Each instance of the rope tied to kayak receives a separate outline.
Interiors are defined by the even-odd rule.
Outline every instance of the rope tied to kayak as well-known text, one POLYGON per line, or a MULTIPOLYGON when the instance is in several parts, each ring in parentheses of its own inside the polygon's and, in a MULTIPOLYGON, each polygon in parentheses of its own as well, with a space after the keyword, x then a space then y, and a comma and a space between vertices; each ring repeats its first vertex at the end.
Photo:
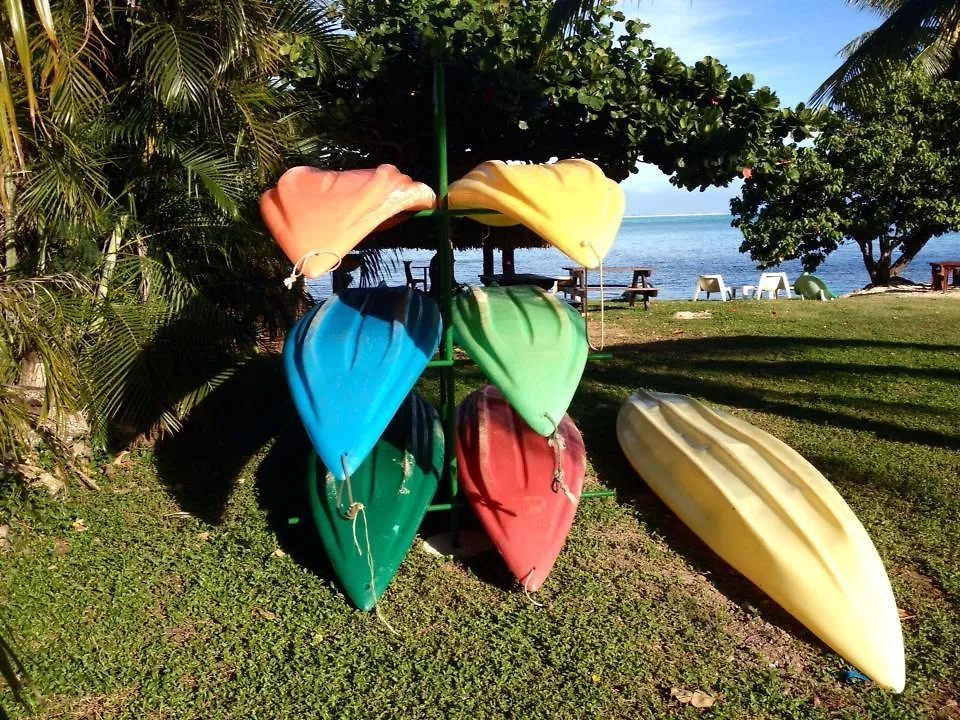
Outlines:
MULTIPOLYGON (((339 512, 341 506, 344 487, 346 488, 347 498, 347 510, 341 515, 346 519, 354 521, 358 513, 364 506, 360 502, 355 502, 353 498, 349 472, 346 457, 346 453, 341 454, 341 462, 344 479, 337 487, 336 500, 336 505, 339 512)), ((354 541, 358 551, 360 552, 355 533, 354 531, 354 541)))
POLYGON ((547 440, 548 446, 554 449, 555 461, 555 467, 551 487, 552 491, 555 493, 562 491, 569 502, 575 506, 578 504, 577 498, 571 491, 566 483, 562 463, 562 452, 566 446, 564 439, 560 434, 558 424, 546 413, 543 415, 552 423, 555 428, 547 440))
MULTIPOLYGON (((596 252, 588 241, 582 241, 582 246, 591 250, 597 258, 599 269, 600 303, 601 325, 601 330, 600 347, 595 346, 590 340, 589 333, 589 328, 585 327, 587 334, 588 344, 590 348, 596 351, 602 351, 605 347, 605 293, 603 271, 603 260, 596 252)), ((586 320, 588 316, 589 291, 586 272, 586 266, 584 266, 583 280, 584 280, 582 313, 586 326, 586 320)))
POLYGON ((357 521, 362 515, 364 527, 364 536, 366 548, 366 558, 370 576, 370 589, 373 599, 374 610, 379 621, 392 633, 397 636, 401 636, 390 624, 381 611, 375 589, 375 567, 369 535, 369 524, 365 507, 362 503, 353 499, 352 490, 345 452, 341 456, 344 479, 337 489, 337 495, 336 499, 338 512, 341 506, 342 493, 344 486, 346 487, 347 501, 347 509, 341 516, 351 522, 352 536, 355 548, 360 557, 365 557, 359 542, 357 531, 357 521))
POLYGON ((300 257, 294 264, 290 275, 282 281, 288 289, 292 289, 297 280, 304 275, 303 271, 306 261, 315 256, 324 255, 333 255, 336 259, 336 263, 330 268, 328 272, 335 270, 342 264, 342 256, 338 253, 332 250, 324 249, 318 249, 309 251, 300 257))
POLYGON ((531 576, 535 571, 536 567, 532 567, 528 573, 524 577, 522 585, 527 600, 533 605, 537 607, 543 607, 543 605, 535 600, 532 596, 529 589, 529 581, 531 576))

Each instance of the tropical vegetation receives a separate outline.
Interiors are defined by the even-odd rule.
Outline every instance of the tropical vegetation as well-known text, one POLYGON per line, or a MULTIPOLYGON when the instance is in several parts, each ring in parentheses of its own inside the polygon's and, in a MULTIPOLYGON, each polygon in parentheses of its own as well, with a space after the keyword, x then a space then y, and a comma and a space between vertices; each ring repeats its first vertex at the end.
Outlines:
MULTIPOLYGON (((0 347, 0 380, 5 388, 17 380, 23 360, 32 358, 43 367, 45 409, 86 410, 101 441, 118 429, 129 435, 153 429, 175 429, 186 413, 255 346, 257 333, 290 317, 290 300, 274 280, 276 257, 259 223, 255 203, 258 190, 272 180, 290 158, 321 154, 325 145, 309 120, 318 105, 315 95, 289 89, 290 47, 295 46, 321 70, 335 66, 344 57, 333 21, 313 3, 300 0, 114 4, 37 0, 35 4, 4 3, 0 18, 12 33, 2 38, 3 163, 4 251, 0 298, 8 330, 0 347)), ((1 435, 10 440, 24 422, 5 389, 1 435)))
POLYGON ((902 62, 908 61, 915 71, 932 78, 946 78, 960 81, 960 3, 956 0, 848 0, 848 3, 878 12, 885 18, 878 27, 857 37, 841 50, 844 60, 813 94, 813 101, 817 103, 827 100, 847 102, 856 101, 869 94, 871 86, 882 85, 891 71, 902 62))
POLYGON ((852 103, 840 103, 836 112, 825 114, 813 145, 785 145, 773 152, 764 165, 757 167, 743 184, 742 195, 731 202, 734 224, 745 234, 741 250, 765 267, 798 257, 811 272, 842 243, 853 242, 859 247, 872 283, 884 284, 897 277, 930 239, 960 228, 960 83, 930 78, 901 66, 881 89, 852 103))
MULTIPOLYGON (((924 240, 955 225, 953 204, 929 200, 956 172, 936 144, 958 140, 950 128, 953 86, 906 79, 888 102, 832 115, 780 108, 777 95, 709 58, 690 65, 642 37, 643 23, 628 21, 611 0, 564 2, 574 30, 550 45, 542 41, 564 25, 562 4, 541 0, 372 0, 342 0, 335 9, 315 0, 202 0, 93 3, 88 0, 7 0, 0 5, 0 201, 3 211, 0 305, 0 481, 17 472, 26 448, 40 445, 69 464, 58 421, 69 412, 85 415, 98 448, 148 433, 170 435, 201 404, 210 403, 238 382, 259 383, 258 342, 286 326, 303 296, 283 291, 278 255, 260 224, 255 198, 288 165, 301 162, 344 167, 390 162, 424 180, 432 177, 431 73, 437 59, 447 64, 450 162, 453 176, 492 156, 541 162, 555 156, 590 157, 619 181, 648 161, 687 189, 728 184, 745 167, 754 168, 741 205, 743 225, 762 263, 797 255, 811 266, 840 241, 879 242, 876 278, 893 276, 924 240), (867 221, 869 205, 843 216, 867 188, 906 173, 927 173, 914 191, 902 182, 877 206, 888 230, 867 221), (822 215, 793 215, 788 197, 822 200, 822 215), (866 132, 893 110, 905 131, 866 132), (812 149, 800 145, 820 122, 824 130, 812 149), (801 239, 767 248, 760 235, 801 239), (911 146, 906 127, 920 139, 911 146)), ((10 548, 8 517, 29 518, 35 528, 89 539, 80 511, 121 525, 133 516, 122 497, 137 490, 139 464, 113 494, 54 507, 29 490, 2 482, 0 553, 10 548)), ((114 526, 108 549, 132 569, 128 578, 91 565, 71 589, 139 603, 144 562, 169 555, 168 539, 130 537, 114 526)), ((8 578, 0 598, 18 613, 24 597, 37 597, 29 575, 49 588, 62 587, 54 573, 71 544, 29 548, 17 537, 19 580, 8 578), (53 560, 36 574, 29 562, 40 557, 53 560)), ((182 687, 169 696, 162 667, 133 691, 174 706, 239 671, 228 658, 208 658, 216 676, 177 676, 182 687)), ((44 685, 78 703, 70 678, 87 680, 88 655, 67 658, 63 677, 49 674, 44 640, 30 634, 27 646, 44 685)), ((268 536, 252 505, 220 548, 235 559, 268 536)), ((146 479, 153 522, 169 531, 162 510, 169 499, 154 478, 146 479)), ((15 689, 21 668, 0 631, 0 671, 15 689)), ((211 531, 191 525, 175 546, 182 550, 211 531)), ((272 430, 232 439, 258 451, 272 430)), ((318 616, 294 617, 296 623, 335 618, 342 606, 333 603, 318 616)), ((778 690, 770 695, 771 708, 796 707, 794 700, 778 690)), ((222 457, 210 460, 220 481, 236 467, 222 457)), ((160 595, 179 581, 174 576, 158 579, 148 592, 160 595)), ((224 577, 221 552, 199 557, 224 577)), ((341 689, 363 680, 366 669, 353 666, 341 689)), ((191 474, 210 444, 191 446, 191 474)), ((608 691, 596 689, 595 706, 613 710, 608 691)), ((205 629, 174 630, 170 638, 204 637, 205 629)), ((154 458, 161 467, 170 457, 161 441, 154 458)), ((85 632, 92 618, 71 620, 71 629, 85 632)), ((127 662, 124 672, 141 671, 143 657, 127 662)), ((196 596, 174 612, 196 613, 196 596)), ((272 623, 278 613, 261 607, 257 616, 272 623)), ((562 661, 566 635, 550 650, 562 661)), ((758 688, 776 687, 774 680, 752 678, 758 688)), ((95 600, 82 605, 99 614, 105 606, 95 600)), ((296 656, 311 654, 296 642, 289 648, 296 656)), ((131 637, 128 625, 108 632, 131 637)), ((239 471, 225 482, 243 483, 239 471)))
POLYGON ((655 164, 679 186, 689 189, 727 184, 772 145, 805 138, 811 111, 781 109, 776 95, 766 87, 757 88, 751 75, 734 76, 713 57, 687 66, 672 51, 642 37, 643 23, 626 19, 611 0, 603 0, 585 14, 574 33, 544 48, 543 29, 554 3, 549 0, 508 0, 502 2, 431 0, 343 0, 343 21, 358 63, 345 73, 328 75, 320 88, 334 100, 324 106, 322 121, 325 131, 337 135, 342 153, 352 153, 353 162, 391 162, 419 177, 432 177, 434 159, 430 111, 434 60, 442 59, 446 64, 449 164, 454 178, 484 159, 497 158, 543 162, 553 157, 584 157, 594 160, 615 180, 625 179, 642 162, 655 164))
MULTIPOLYGON (((185 415, 255 349, 258 334, 284 327, 297 300, 276 283, 278 256, 260 225, 254 201, 258 192, 295 161, 346 166, 391 162, 423 179, 432 177, 432 124, 429 116, 433 62, 441 58, 448 66, 451 172, 464 172, 479 159, 493 157, 542 161, 556 155, 591 157, 616 179, 625 178, 641 160, 654 163, 687 188, 727 183, 770 146, 805 137, 810 112, 781 110, 776 95, 708 58, 691 66, 642 37, 643 24, 629 20, 618 37, 612 26, 626 19, 607 0, 585 16, 578 34, 543 49, 542 31, 552 6, 549 0, 503 2, 424 0, 341 3, 343 34, 336 34, 337 15, 307 0, 243 0, 96 6, 75 0, 4 5, 12 34, 5 38, 3 84, 11 111, 4 115, 4 291, 0 295, 10 317, 43 318, 44 327, 25 322, 12 325, 0 356, 3 387, 15 383, 25 359, 41 364, 45 383, 42 412, 84 410, 99 440, 178 428, 185 415)), ((5 438, 25 437, 22 406, 6 391, 1 407, 5 438)))

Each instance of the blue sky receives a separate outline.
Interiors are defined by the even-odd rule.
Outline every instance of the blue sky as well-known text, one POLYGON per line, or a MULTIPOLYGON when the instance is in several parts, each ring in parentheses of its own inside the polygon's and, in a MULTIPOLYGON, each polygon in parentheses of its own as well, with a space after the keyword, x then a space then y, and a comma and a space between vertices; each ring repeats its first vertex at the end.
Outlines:
MULTIPOLYGON (((619 7, 628 17, 637 18, 650 25, 644 34, 659 45, 672 48, 687 64, 710 54, 725 64, 734 74, 753 73, 758 85, 766 85, 776 92, 784 106, 807 101, 810 95, 838 64, 837 51, 858 34, 877 25, 877 16, 850 6, 843 0, 795 0, 789 3, 782 0, 624 0, 619 7)), ((737 186, 689 192, 671 186, 665 176, 654 166, 641 166, 641 172, 622 183, 627 195, 627 214, 661 214, 727 212, 729 198, 737 194, 737 186)))

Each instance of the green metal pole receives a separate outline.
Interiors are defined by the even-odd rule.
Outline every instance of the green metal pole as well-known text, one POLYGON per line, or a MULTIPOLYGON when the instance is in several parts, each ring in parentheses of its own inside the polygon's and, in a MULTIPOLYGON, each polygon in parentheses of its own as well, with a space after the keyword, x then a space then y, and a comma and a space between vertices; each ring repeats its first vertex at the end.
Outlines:
POLYGON ((453 547, 459 546, 458 477, 454 450, 455 436, 455 379, 453 363, 452 296, 452 247, 450 239, 450 216, 446 213, 448 184, 445 91, 445 73, 443 63, 437 62, 434 68, 433 111, 437 181, 438 213, 436 218, 438 231, 437 256, 440 287, 440 305, 443 324, 441 345, 442 351, 441 358, 451 364, 440 367, 441 413, 445 431, 444 469, 451 499, 450 520, 453 547))

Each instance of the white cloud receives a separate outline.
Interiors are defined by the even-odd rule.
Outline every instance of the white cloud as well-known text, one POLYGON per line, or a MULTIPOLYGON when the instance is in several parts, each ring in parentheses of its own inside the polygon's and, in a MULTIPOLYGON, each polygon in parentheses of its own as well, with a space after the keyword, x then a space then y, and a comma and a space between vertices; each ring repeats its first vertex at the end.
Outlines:
POLYGON ((617 7, 629 17, 638 19, 650 25, 644 34, 661 46, 672 48, 683 61, 690 63, 709 55, 725 63, 752 57, 756 51, 783 43, 789 38, 785 36, 750 37, 751 17, 755 18, 765 3, 761 0, 747 3, 730 0, 622 0, 617 7))
POLYGON ((649 193, 667 190, 671 189, 668 176, 661 171, 655 165, 642 163, 638 164, 638 173, 631 175, 620 184, 626 192, 635 194, 640 193, 649 193))

